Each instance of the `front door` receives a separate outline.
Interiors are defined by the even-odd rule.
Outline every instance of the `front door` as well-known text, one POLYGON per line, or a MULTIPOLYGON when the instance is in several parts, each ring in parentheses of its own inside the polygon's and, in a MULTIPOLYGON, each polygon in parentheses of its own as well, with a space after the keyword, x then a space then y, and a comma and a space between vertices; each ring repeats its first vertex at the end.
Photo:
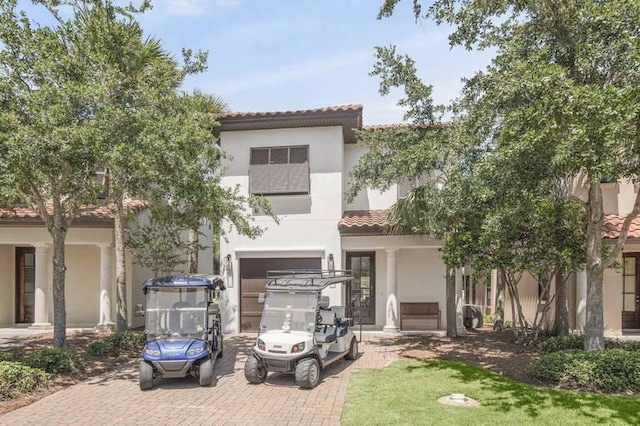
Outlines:
POLYGON ((348 270, 351 270, 355 278, 347 289, 347 299, 354 321, 358 324, 375 324, 375 252, 356 253, 354 252, 346 254, 346 266, 348 270))
POLYGON ((622 329, 640 329, 640 253, 625 253, 623 256, 624 261, 623 274, 623 301, 622 324, 622 329))
POLYGON ((35 284, 35 248, 31 247, 20 247, 16 249, 16 323, 34 323, 35 284))

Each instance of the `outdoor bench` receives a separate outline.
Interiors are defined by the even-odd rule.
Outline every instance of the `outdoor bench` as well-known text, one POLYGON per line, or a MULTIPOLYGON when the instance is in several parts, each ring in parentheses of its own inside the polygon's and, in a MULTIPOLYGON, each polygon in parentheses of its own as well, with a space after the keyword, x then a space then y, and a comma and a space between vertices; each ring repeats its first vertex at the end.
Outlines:
POLYGON ((400 329, 403 330, 403 320, 437 320, 437 329, 440 329, 441 317, 441 313, 438 302, 400 302, 400 329))

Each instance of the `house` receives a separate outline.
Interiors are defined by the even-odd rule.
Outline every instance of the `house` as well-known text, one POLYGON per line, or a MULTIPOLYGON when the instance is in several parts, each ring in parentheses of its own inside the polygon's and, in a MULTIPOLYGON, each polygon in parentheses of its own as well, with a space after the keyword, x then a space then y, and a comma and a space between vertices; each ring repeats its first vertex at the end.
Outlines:
MULTIPOLYGON (((605 334, 613 336, 640 332, 640 216, 632 221, 622 253, 617 260, 617 267, 608 268, 604 271, 603 288, 603 303, 605 334)), ((615 243, 628 213, 632 210, 640 185, 626 180, 610 180, 601 184, 603 195, 603 208, 605 216, 603 236, 605 245, 615 243)), ((582 270, 568 276, 566 284, 569 309, 569 324, 572 329, 580 330, 584 329, 586 317, 587 283, 586 271, 582 270)), ((519 292, 525 315, 531 321, 537 311, 546 302, 540 299, 541 290, 536 280, 529 274, 525 274, 519 285, 519 292)), ((505 298, 505 320, 512 321, 511 305, 508 294, 505 298)), ((555 309, 551 306, 549 321, 553 320, 555 309)), ((494 273, 493 282, 494 288, 498 276, 494 273)))
MULTIPOLYGON (((224 304, 225 332, 257 331, 262 309, 257 297, 264 289, 267 271, 297 268, 350 269, 357 279, 344 293, 339 289, 330 289, 331 304, 347 303, 364 327, 393 332, 399 330, 399 302, 437 302, 442 312, 440 329, 446 329, 445 300, 445 266, 440 256, 441 243, 421 235, 392 235, 385 232, 387 210, 406 193, 401 184, 383 192, 372 190, 363 191, 351 204, 344 197, 350 172, 365 150, 356 144, 354 129, 362 129, 362 105, 347 105, 328 108, 278 112, 230 113, 221 117, 220 146, 231 157, 222 185, 237 186, 246 194, 262 194, 269 200, 280 220, 280 225, 258 211, 252 212, 256 223, 266 229, 264 235, 254 240, 231 232, 221 244, 221 255, 228 286, 224 304)), ((622 260, 625 266, 624 272, 611 269, 605 272, 605 319, 607 328, 614 332, 639 328, 640 307, 640 228, 640 219, 633 229, 622 260)), ((484 313, 491 313, 498 275, 494 270, 485 282, 474 283, 471 267, 456 270, 457 328, 463 333, 464 304, 480 305, 484 313)), ((616 238, 623 215, 631 209, 637 185, 620 183, 604 184, 607 238, 616 238)), ((570 277, 568 284, 572 326, 579 329, 584 323, 584 309, 586 298, 586 274, 580 272, 570 277)), ((537 282, 526 275, 520 287, 527 315, 532 318, 540 304, 537 282)), ((405 329, 433 329, 438 327, 435 320, 405 321, 405 329)), ((506 304, 506 320, 510 320, 510 305, 506 304)))
MULTIPOLYGON (((445 302, 445 266, 439 254, 441 243, 420 235, 388 235, 384 229, 387 211, 403 194, 398 186, 384 192, 370 190, 362 193, 350 204, 344 198, 348 182, 348 175, 364 151, 356 142, 354 129, 362 129, 362 105, 346 105, 328 108, 281 112, 247 113, 230 113, 221 117, 220 146, 231 157, 222 184, 232 187, 238 185, 245 194, 262 194, 269 200, 280 221, 279 226, 268 216, 254 211, 254 220, 266 230, 262 236, 254 240, 231 232, 220 246, 228 284, 223 318, 227 332, 257 331, 262 310, 257 296, 264 291, 267 271, 298 268, 350 269, 357 278, 344 294, 338 287, 328 292, 332 304, 349 304, 357 321, 369 328, 397 331, 400 324, 398 302, 437 302, 444 313, 445 302)), ((414 324, 420 327, 437 328, 436 320, 414 324)), ((462 292, 462 271, 458 271, 457 282, 462 292)), ((441 328, 446 328, 446 317, 442 314, 441 328)), ((461 316, 458 327, 463 331, 461 316)))
MULTIPOLYGON (((52 275, 53 256, 52 239, 37 213, 29 209, 17 208, 11 211, 0 210, 0 295, 0 327, 26 327, 47 329, 53 325, 52 275)), ((99 207, 84 212, 73 223, 67 234, 65 249, 66 279, 65 292, 67 327, 107 329, 114 326, 116 310, 114 224, 113 212, 107 207, 99 207)), ((143 303, 142 282, 153 275, 149 270, 137 264, 130 252, 126 253, 127 307, 129 327, 137 327, 143 325, 144 318, 133 316, 133 306, 143 303)), ((199 266, 203 273, 211 273, 213 269, 212 253, 210 249, 200 253, 199 266)), ((133 200, 125 203, 126 208, 144 218, 146 211, 142 202, 133 200)), ((207 241, 204 245, 211 246, 211 233, 207 241)))

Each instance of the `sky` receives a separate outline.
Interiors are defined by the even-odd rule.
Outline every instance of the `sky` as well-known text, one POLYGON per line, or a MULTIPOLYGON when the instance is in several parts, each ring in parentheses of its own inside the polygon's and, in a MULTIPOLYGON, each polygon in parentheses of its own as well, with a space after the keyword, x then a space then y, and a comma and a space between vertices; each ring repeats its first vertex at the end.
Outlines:
POLYGON ((462 79, 487 66, 491 58, 487 52, 469 52, 459 47, 450 49, 447 38, 449 30, 428 21, 414 22, 410 0, 401 1, 393 17, 380 20, 376 19, 381 0, 153 0, 153 9, 138 17, 146 33, 161 40, 164 48, 180 59, 182 47, 209 52, 208 69, 204 73, 186 78, 184 89, 189 90, 196 88, 221 97, 232 111, 253 112, 301 110, 351 104, 363 104, 363 121, 365 125, 386 124, 403 122, 404 111, 396 104, 402 93, 396 90, 384 98, 378 93, 379 79, 369 75, 375 62, 374 46, 397 45, 397 53, 408 54, 415 60, 420 79, 434 86, 433 98, 436 103, 446 103, 455 98, 462 87, 462 79))

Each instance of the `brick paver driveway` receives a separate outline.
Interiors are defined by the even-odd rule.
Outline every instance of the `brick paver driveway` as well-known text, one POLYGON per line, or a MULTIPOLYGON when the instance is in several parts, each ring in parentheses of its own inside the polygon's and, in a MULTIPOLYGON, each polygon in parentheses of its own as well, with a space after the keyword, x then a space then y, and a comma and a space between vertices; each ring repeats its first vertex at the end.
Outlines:
POLYGON ((271 373, 264 384, 251 385, 246 382, 243 371, 244 362, 255 339, 253 334, 225 336, 225 355, 215 366, 217 381, 209 388, 200 388, 194 378, 164 380, 151 390, 143 392, 139 390, 137 363, 128 364, 116 371, 65 389, 28 406, 0 417, 0 425, 152 425, 246 425, 250 424, 305 425, 338 425, 352 368, 379 368, 398 357, 394 339, 373 334, 364 334, 357 361, 338 361, 323 371, 322 382, 313 390, 302 390, 298 388, 292 375, 271 373))

